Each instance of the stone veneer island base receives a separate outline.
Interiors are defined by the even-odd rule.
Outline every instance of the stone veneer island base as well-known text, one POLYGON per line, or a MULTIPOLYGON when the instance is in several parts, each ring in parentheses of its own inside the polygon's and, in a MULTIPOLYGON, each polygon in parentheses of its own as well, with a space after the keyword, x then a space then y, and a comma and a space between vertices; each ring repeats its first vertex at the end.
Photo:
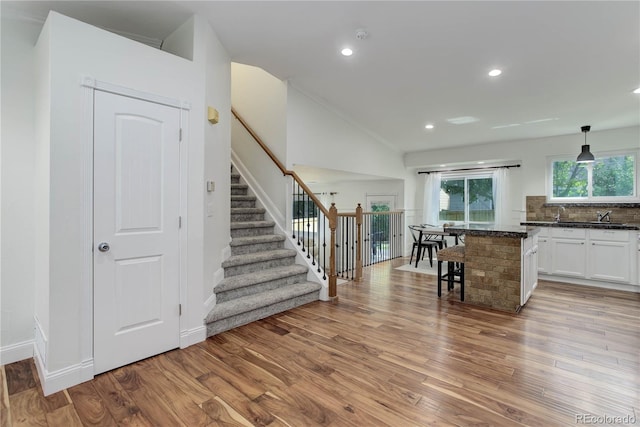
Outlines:
POLYGON ((465 303, 515 313, 519 312, 537 285, 537 236, 538 228, 515 226, 499 226, 481 227, 473 226, 449 227, 450 231, 465 235, 465 303))
POLYGON ((465 241, 465 302, 473 304, 516 313, 520 308, 521 292, 521 238, 494 237, 466 236, 465 241))

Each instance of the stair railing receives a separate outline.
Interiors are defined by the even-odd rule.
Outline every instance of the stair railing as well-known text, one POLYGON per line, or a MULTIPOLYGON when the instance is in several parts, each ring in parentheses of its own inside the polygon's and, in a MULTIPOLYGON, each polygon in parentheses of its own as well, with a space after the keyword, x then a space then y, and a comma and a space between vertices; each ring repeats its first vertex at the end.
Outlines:
POLYGON ((360 281, 362 277, 362 219, 363 215, 361 207, 359 203, 355 212, 351 212, 337 213, 337 224, 335 249, 336 253, 336 273, 342 279, 360 281))
POLYGON ((363 231, 363 241, 362 256, 363 266, 367 266, 404 256, 404 211, 378 211, 363 213, 362 227, 363 231))
POLYGON ((285 175, 293 178, 294 206, 292 232, 292 236, 325 281, 328 280, 328 295, 330 299, 337 300, 337 282, 335 249, 336 243, 337 210, 334 204, 328 210, 293 170, 288 170, 269 148, 236 111, 232 107, 232 113, 278 168, 285 175), (329 236, 329 243, 327 243, 327 229, 329 236))
POLYGON ((371 265, 403 256, 404 248, 403 242, 404 218, 404 211, 391 211, 363 212, 359 203, 356 211, 351 213, 345 212, 338 213, 338 224, 336 234, 336 266, 337 276, 342 279, 358 281, 362 279, 362 267, 371 265))
POLYGON ((292 237, 324 280, 328 280, 328 297, 333 300, 337 300, 337 279, 339 274, 342 279, 358 281, 362 279, 362 265, 369 265, 403 256, 403 239, 404 219, 402 211, 380 212, 364 212, 359 203, 355 211, 339 213, 333 202, 328 210, 295 172, 287 169, 269 148, 232 107, 232 113, 283 174, 293 178, 293 202, 292 237), (329 237, 327 244, 327 233, 329 237))

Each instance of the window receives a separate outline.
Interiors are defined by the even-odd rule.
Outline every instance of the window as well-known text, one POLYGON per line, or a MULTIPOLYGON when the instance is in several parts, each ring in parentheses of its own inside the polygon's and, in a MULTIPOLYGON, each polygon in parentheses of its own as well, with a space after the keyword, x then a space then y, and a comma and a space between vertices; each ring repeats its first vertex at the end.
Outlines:
POLYGON ((390 238, 389 232, 390 226, 390 215, 385 213, 377 214, 377 212, 389 212, 394 210, 396 195, 371 195, 367 194, 366 197, 368 207, 368 211, 373 213, 365 217, 364 232, 369 234, 370 243, 372 246, 373 255, 385 253, 388 249, 390 238))
POLYGON ((550 162, 551 175, 549 196, 551 201, 560 201, 611 202, 637 199, 637 153, 618 153, 596 155, 596 161, 590 164, 578 163, 574 159, 560 158, 553 158, 550 162))
POLYGON ((293 194, 293 207, 292 212, 294 220, 306 218, 318 218, 319 209, 317 205, 307 196, 303 194, 293 194))
POLYGON ((491 175, 483 174, 484 175, 452 176, 443 175, 441 180, 440 189, 440 199, 439 220, 442 222, 455 221, 461 221, 467 223, 493 223, 495 220, 494 181, 491 175))

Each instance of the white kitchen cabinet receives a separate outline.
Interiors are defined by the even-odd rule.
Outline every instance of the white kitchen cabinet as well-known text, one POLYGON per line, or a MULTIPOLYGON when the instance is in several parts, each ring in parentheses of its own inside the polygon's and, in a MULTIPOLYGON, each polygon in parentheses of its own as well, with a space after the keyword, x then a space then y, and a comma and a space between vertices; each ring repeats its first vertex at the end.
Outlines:
POLYGON ((537 254, 538 268, 538 272, 544 274, 551 274, 551 242, 549 232, 549 228, 543 226, 537 236, 538 238, 538 247, 537 254))
POLYGON ((589 234, 588 257, 587 278, 591 279, 625 283, 630 283, 632 279, 633 254, 629 231, 607 230, 590 230, 589 234))
POLYGON ((551 227, 545 228, 538 235, 538 272, 544 275, 579 279, 575 283, 591 284, 595 286, 604 283, 618 283, 626 285, 640 285, 639 271, 640 263, 638 232, 634 230, 622 230, 551 227))
POLYGON ((587 258, 586 229, 570 228, 553 228, 551 231, 551 274, 571 277, 582 278, 586 278, 586 262, 587 258))

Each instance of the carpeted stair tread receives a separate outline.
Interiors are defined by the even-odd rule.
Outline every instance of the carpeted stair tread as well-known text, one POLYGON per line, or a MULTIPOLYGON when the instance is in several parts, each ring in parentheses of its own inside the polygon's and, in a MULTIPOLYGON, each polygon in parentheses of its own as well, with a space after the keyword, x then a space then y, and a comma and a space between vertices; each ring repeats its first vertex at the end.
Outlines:
POLYGON ((268 261, 284 258, 295 257, 297 252, 293 249, 276 249, 262 252, 238 255, 234 255, 230 257, 222 263, 222 268, 227 268, 250 264, 254 264, 259 262, 268 261))
POLYGON ((308 267, 296 264, 272 268, 251 273, 228 277, 224 279, 216 286, 215 291, 217 293, 225 292, 242 287, 251 286, 259 283, 263 283, 282 278, 307 273, 308 267))
POLYGON ((216 299, 215 306, 206 317, 207 337, 318 300, 320 296, 321 283, 307 282, 308 266, 295 264, 297 249, 285 249, 286 235, 276 234, 275 221, 265 220, 266 209, 261 207, 256 196, 252 194, 250 186, 243 182, 242 176, 231 166, 230 215, 231 247, 231 256, 221 264, 225 277, 213 289, 216 299))
POLYGON ((287 239, 284 235, 274 235, 263 235, 253 236, 239 237, 233 238, 230 244, 231 247, 238 246, 252 245, 264 243, 277 242, 281 242, 287 239))
POLYGON ((205 322, 210 323, 215 321, 255 310, 275 304, 289 299, 293 299, 297 297, 317 291, 321 288, 321 284, 310 282, 305 282, 268 291, 239 298, 218 304, 214 308, 206 317, 205 322))
POLYGON ((275 226, 275 221, 270 221, 264 220, 266 221, 259 221, 237 222, 231 222, 230 227, 232 230, 235 229, 262 228, 275 226))
POLYGON ((263 208, 251 208, 246 207, 242 208, 231 208, 231 214, 262 214, 266 212, 267 211, 263 208))

